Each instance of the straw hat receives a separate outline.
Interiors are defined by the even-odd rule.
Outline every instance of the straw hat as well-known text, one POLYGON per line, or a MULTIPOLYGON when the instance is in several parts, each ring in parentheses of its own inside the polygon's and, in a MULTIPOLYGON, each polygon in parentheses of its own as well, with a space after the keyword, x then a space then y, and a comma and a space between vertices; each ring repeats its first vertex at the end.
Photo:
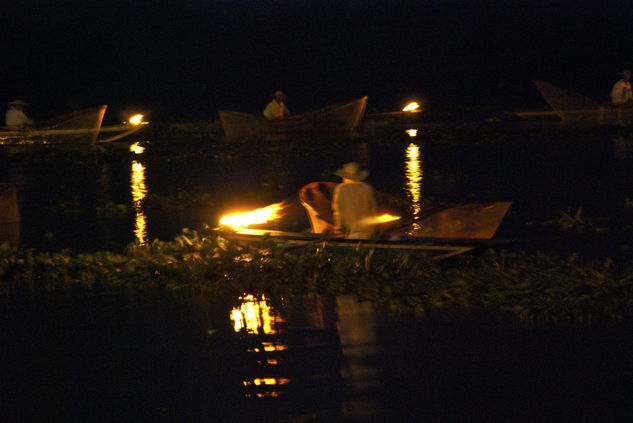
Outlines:
POLYGON ((27 106, 30 104, 25 101, 20 99, 16 99, 8 103, 9 106, 27 106))
POLYGON ((273 94, 274 99, 275 98, 281 98, 282 102, 284 100, 287 100, 287 96, 282 91, 278 90, 273 94))
POLYGON ((341 168, 334 172, 334 174, 343 178, 355 181, 361 181, 367 178, 369 171, 360 168, 359 164, 355 162, 351 162, 346 164, 341 168))

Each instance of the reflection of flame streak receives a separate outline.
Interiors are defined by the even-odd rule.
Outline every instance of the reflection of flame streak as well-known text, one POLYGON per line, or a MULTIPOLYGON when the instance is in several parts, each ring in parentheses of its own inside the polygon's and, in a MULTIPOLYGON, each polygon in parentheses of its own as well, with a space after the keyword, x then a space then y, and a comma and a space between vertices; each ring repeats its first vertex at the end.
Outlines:
MULTIPOLYGON (((423 172, 421 166, 420 149, 418 145, 412 143, 407 147, 406 154, 407 158, 405 164, 406 188, 411 198, 412 203, 413 215, 414 220, 418 220, 421 210, 420 202, 421 196, 421 184, 423 176, 423 172)), ((412 230, 419 229, 419 224, 414 222, 412 230)))
POLYGON ((410 137, 416 137, 418 132, 417 129, 409 129, 405 131, 409 136, 410 137))
POLYGON ((231 318, 236 332, 245 329, 248 333, 257 334, 261 328, 264 334, 273 334, 276 332, 273 327, 273 321, 270 309, 265 299, 260 300, 256 300, 253 295, 248 295, 242 298, 243 301, 239 308, 234 308, 231 312, 231 318))
MULTIPOLYGON (((241 298, 242 302, 239 307, 233 308, 230 317, 236 332, 244 330, 249 334, 256 335, 262 333, 267 335, 277 333, 273 325, 281 319, 274 320, 270 307, 267 302, 264 296, 260 301, 253 295, 246 295, 241 298)), ((252 379, 242 380, 243 386, 248 389, 244 396, 247 398, 279 397, 285 393, 276 387, 287 385, 291 382, 291 379, 282 377, 257 377, 252 379)), ((272 353, 286 350, 288 346, 269 341, 262 341, 261 347, 256 347, 248 350, 248 352, 259 354, 262 353, 272 353)), ((265 362, 267 366, 276 366, 280 363, 276 357, 265 357, 262 362, 265 362)))
POLYGON ((142 154, 145 150, 146 149, 137 142, 135 143, 133 143, 130 147, 130 151, 136 154, 142 154))
POLYGON ((139 243, 145 243, 147 235, 146 228, 146 218, 141 207, 141 202, 147 194, 147 188, 145 184, 145 165, 136 161, 132 161, 131 188, 132 197, 136 213, 135 232, 136 237, 139 243))

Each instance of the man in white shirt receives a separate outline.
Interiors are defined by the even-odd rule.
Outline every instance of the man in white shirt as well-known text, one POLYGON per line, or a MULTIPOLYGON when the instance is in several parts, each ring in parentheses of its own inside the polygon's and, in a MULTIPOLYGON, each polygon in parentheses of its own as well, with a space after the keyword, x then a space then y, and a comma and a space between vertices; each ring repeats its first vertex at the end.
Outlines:
POLYGON ((359 239, 366 239, 370 238, 374 231, 372 225, 363 224, 363 219, 376 215, 377 205, 372 186, 362 181, 368 176, 369 172, 360 168, 359 164, 355 162, 351 162, 346 164, 334 173, 343 179, 342 183, 338 185, 334 188, 332 203, 332 208, 335 227, 344 233, 346 238, 359 239))
POLYGON ((33 120, 31 119, 24 113, 24 108, 29 104, 22 100, 15 100, 8 103, 9 108, 5 115, 5 122, 6 126, 17 129, 26 127, 33 124, 33 120))
POLYGON ((286 96, 283 92, 278 90, 275 93, 272 101, 268 104, 263 112, 264 117, 270 120, 277 119, 283 119, 290 116, 290 112, 285 104, 286 96))
POLYGON ((615 105, 620 105, 628 102, 633 100, 633 96, 630 82, 631 74, 630 70, 626 70, 621 73, 621 79, 615 83, 610 93, 610 97, 615 105))

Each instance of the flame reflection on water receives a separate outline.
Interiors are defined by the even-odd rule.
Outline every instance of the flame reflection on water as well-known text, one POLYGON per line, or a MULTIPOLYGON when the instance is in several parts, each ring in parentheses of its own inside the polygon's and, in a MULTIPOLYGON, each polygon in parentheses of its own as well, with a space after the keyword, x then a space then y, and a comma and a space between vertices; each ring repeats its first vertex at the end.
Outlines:
MULTIPOLYGON (((246 332, 248 336, 269 335, 277 334, 276 324, 283 322, 282 318, 274 313, 265 296, 260 299, 251 294, 240 297, 241 304, 231 310, 230 316, 235 332, 246 332)), ((275 387, 290 384, 291 378, 267 374, 243 380, 242 383, 246 390, 245 397, 249 398, 280 397, 284 392, 275 387)), ((249 348, 248 352, 255 355, 261 366, 260 372, 274 373, 280 362, 278 354, 288 349, 287 345, 270 340, 257 342, 257 346, 249 348)))
POLYGON ((131 176, 131 182, 130 180, 132 199, 136 214, 135 225, 135 231, 134 231, 137 241, 141 244, 145 243, 147 238, 147 226, 146 217, 142 211, 141 202, 146 196, 148 191, 145 182, 145 166, 141 163, 137 161, 132 161, 131 176))
POLYGON ((416 221, 420 216, 421 210, 421 206, 420 202, 421 198, 421 189, 423 174, 420 147, 412 142, 406 149, 405 172, 406 183, 405 188, 411 200, 414 221, 411 232, 418 230, 421 226, 416 221))
POLYGON ((265 297, 259 300, 250 294, 240 298, 242 302, 239 307, 234 308, 231 312, 231 321, 233 322, 234 330, 238 332, 245 329, 247 333, 256 334, 261 331, 265 334, 272 334, 276 333, 274 326, 274 321, 270 307, 267 302, 265 297))

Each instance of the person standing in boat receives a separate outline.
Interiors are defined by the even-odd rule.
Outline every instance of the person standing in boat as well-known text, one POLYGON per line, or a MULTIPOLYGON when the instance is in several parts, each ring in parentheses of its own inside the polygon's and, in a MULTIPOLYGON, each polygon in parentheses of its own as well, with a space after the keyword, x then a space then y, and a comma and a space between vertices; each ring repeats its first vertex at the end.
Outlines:
POLYGON ((631 71, 625 69, 621 74, 621 79, 616 82, 611 90, 610 95, 613 104, 617 105, 621 105, 633 101, 633 95, 630 81, 631 75, 631 71))
POLYGON ((368 183, 363 182, 369 174, 368 170, 361 169, 358 163, 352 162, 346 164, 341 168, 333 173, 342 178, 342 182, 335 187, 333 192, 332 205, 333 216, 335 228, 345 234, 345 238, 362 239, 366 239, 370 238, 374 231, 373 226, 363 223, 363 219, 376 215, 377 204, 373 189, 368 183))
POLYGON ((625 70, 620 73, 621 78, 614 85, 609 95, 611 100, 610 104, 607 106, 600 106, 599 113, 599 123, 605 123, 605 117, 608 116, 611 121, 611 112, 607 115, 605 112, 608 110, 615 112, 615 119, 616 123, 623 124, 623 106, 629 106, 633 104, 633 95, 630 82, 631 74, 630 70, 625 70))
POLYGON ((290 112, 288 108, 285 103, 287 99, 286 95, 282 91, 278 90, 273 94, 273 100, 268 104, 263 112, 264 118, 271 120, 278 119, 282 119, 286 118, 290 116, 290 112))
POLYGON ((22 100, 14 100, 8 103, 9 107, 5 115, 5 126, 16 129, 22 129, 28 126, 33 124, 33 120, 27 116, 24 110, 28 103, 22 100))

